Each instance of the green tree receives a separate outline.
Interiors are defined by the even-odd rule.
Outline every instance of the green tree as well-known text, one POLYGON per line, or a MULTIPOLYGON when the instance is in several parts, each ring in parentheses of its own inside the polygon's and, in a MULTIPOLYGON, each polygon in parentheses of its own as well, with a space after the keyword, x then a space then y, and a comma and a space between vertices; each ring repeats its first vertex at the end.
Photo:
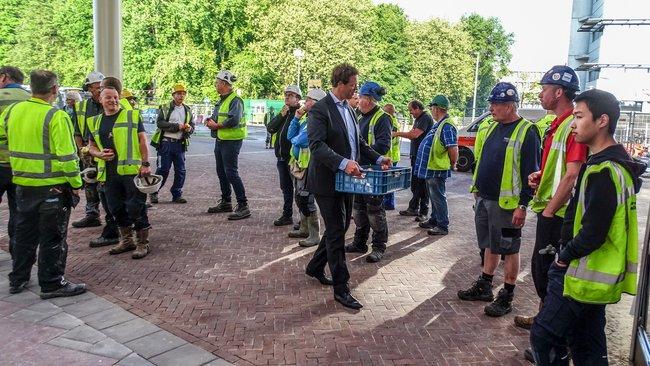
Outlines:
MULTIPOLYGON (((510 73, 507 66, 512 57, 510 52, 510 48, 514 42, 514 34, 506 31, 498 18, 494 17, 486 18, 476 14, 472 14, 461 17, 460 27, 471 36, 471 53, 475 63, 477 53, 480 54, 478 78, 479 82, 477 90, 477 108, 485 108, 487 104, 486 100, 492 88, 500 78, 510 73)), ((468 100, 468 108, 471 108, 471 96, 468 100)))

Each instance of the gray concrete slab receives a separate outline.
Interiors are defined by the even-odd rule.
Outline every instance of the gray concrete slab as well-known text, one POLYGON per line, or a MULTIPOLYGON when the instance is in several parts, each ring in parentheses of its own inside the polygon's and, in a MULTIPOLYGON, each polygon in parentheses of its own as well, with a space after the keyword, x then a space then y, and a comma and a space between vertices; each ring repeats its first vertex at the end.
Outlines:
POLYGON ((72 329, 81 325, 85 323, 81 320, 66 313, 60 313, 42 320, 38 323, 40 324, 63 329, 72 329))
POLYGON ((107 328, 102 330, 103 333, 121 343, 125 343, 152 333, 154 333, 160 330, 160 328, 145 320, 140 318, 136 318, 127 322, 107 328))
POLYGON ((102 298, 96 297, 85 301, 79 302, 63 306, 62 307, 65 312, 71 315, 76 317, 81 318, 88 315, 100 312, 113 307, 115 305, 108 301, 102 298))
POLYGON ((136 318, 136 316, 120 308, 120 307, 115 306, 110 308, 103 311, 92 314, 81 318, 87 324, 92 327, 99 330, 107 328, 136 318))
POLYGON ((131 353, 131 354, 119 361, 116 365, 117 366, 153 366, 155 365, 141 357, 136 353, 131 353))
POLYGON ((9 295, 1 298, 3 301, 10 302, 16 304, 28 306, 40 301, 41 301, 40 296, 30 291, 24 291, 18 294, 9 295))
POLYGON ((90 353, 111 358, 120 359, 125 357, 133 352, 132 350, 117 342, 109 338, 107 338, 94 344, 88 351, 90 353))
POLYGON ((65 297, 49 299, 48 301, 60 307, 86 301, 97 298, 97 296, 90 292, 86 292, 80 295, 69 297, 65 297))
POLYGON ((160 331, 137 339, 133 341, 126 343, 125 346, 137 352, 138 354, 147 359, 163 353, 187 343, 187 342, 166 331, 160 331))
POLYGON ((48 344, 64 348, 76 350, 84 352, 88 352, 92 348, 93 344, 80 341, 59 337, 47 341, 48 344))
POLYGON ((199 366, 216 359, 216 356, 198 347, 191 344, 186 344, 184 345, 161 354, 150 359, 151 362, 158 366, 174 366, 178 365, 189 366, 199 366))
POLYGON ((203 366, 232 366, 233 364, 226 361, 226 360, 218 358, 219 359, 217 359, 206 364, 203 366))
POLYGON ((61 337, 65 338, 79 341, 92 344, 96 343, 107 338, 103 333, 87 325, 81 325, 61 335, 61 337))

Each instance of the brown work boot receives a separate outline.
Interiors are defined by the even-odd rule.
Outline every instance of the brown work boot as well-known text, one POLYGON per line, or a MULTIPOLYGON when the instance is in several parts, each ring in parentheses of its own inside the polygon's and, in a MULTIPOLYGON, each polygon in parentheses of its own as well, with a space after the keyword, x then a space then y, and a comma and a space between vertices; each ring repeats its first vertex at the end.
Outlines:
POLYGON ((533 324, 535 318, 534 316, 528 317, 518 315, 514 317, 514 324, 518 327, 528 330, 530 330, 533 324))
POLYGON ((137 230, 136 235, 137 243, 137 247, 133 253, 132 256, 133 259, 139 259, 143 258, 148 254, 149 250, 149 242, 148 238, 149 234, 149 228, 145 229, 137 230))
POLYGON ((120 243, 114 247, 109 250, 109 254, 114 255, 119 254, 136 249, 136 246, 133 239, 133 227, 119 227, 120 237, 120 243))

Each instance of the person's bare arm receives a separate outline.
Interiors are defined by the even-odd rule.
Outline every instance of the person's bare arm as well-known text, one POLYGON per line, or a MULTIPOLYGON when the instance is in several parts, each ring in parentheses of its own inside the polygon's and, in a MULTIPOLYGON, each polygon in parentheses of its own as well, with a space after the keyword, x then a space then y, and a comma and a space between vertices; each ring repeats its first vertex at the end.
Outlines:
POLYGON ((397 131, 392 133, 392 137, 401 137, 406 138, 412 140, 419 138, 424 132, 423 130, 416 128, 414 128, 409 131, 405 132, 401 132, 397 131))

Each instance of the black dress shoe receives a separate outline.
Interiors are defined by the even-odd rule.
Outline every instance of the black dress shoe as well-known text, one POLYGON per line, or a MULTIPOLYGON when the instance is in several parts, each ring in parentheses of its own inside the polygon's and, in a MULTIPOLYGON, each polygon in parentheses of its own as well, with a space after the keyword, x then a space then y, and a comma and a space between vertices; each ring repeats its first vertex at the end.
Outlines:
POLYGON ((364 306, 358 302, 351 294, 350 292, 344 292, 346 293, 336 294, 335 292, 334 296, 335 300, 341 304, 345 307, 357 310, 361 309, 364 306))
POLYGON ((182 197, 178 197, 171 200, 173 201, 171 202, 176 203, 183 204, 187 203, 187 200, 184 198, 182 197))
POLYGON ((76 228, 96 227, 102 225, 100 220, 97 218, 87 217, 85 217, 82 219, 74 222, 73 221, 71 225, 76 228))
POLYGON ((367 246, 364 248, 357 245, 353 243, 354 244, 351 244, 345 245, 344 249, 346 253, 360 253, 364 254, 366 253, 368 249, 367 246))
POLYGON ((10 285, 9 292, 11 294, 17 294, 22 292, 26 287, 29 281, 26 281, 16 285, 10 285))
POLYGON ((434 229, 432 228, 436 227, 436 223, 430 220, 426 220, 426 221, 419 222, 418 226, 421 228, 428 229, 434 229))
POLYGON ((79 295, 86 292, 86 284, 74 284, 67 281, 64 286, 56 290, 47 292, 42 292, 40 296, 42 300, 43 299, 47 299, 59 297, 67 297, 79 295))
POLYGON ((399 215, 404 216, 418 216, 418 213, 415 211, 410 209, 406 209, 408 210, 399 211, 399 215))
POLYGON ((323 285, 328 286, 332 286, 333 284, 333 280, 329 277, 327 277, 324 273, 320 274, 314 274, 308 271, 304 272, 309 276, 316 279, 323 285))
POLYGON ((282 216, 275 220, 274 221, 274 226, 281 226, 292 225, 293 223, 293 221, 291 216, 282 215, 282 216))

